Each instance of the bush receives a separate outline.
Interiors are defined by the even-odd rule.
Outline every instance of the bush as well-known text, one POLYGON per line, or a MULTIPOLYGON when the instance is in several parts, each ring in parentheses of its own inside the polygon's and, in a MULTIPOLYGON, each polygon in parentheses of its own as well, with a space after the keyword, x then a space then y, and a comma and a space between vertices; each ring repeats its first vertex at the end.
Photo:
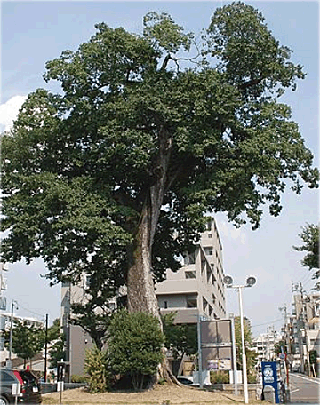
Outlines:
POLYGON ((109 387, 110 376, 108 372, 107 365, 107 361, 106 354, 100 350, 97 346, 93 346, 92 349, 86 350, 85 365, 85 372, 89 375, 88 382, 89 386, 88 387, 89 391, 94 393, 105 392, 109 387))
POLYGON ((151 376, 155 376, 158 364, 163 360, 162 348, 164 343, 164 336, 160 328, 159 321, 152 314, 144 313, 128 313, 124 309, 115 314, 109 328, 108 353, 108 357, 112 371, 116 374, 120 374, 122 376, 129 375, 134 389, 142 389, 144 384, 151 376))
POLYGON ((211 384, 228 384, 229 382, 229 375, 227 370, 218 370, 216 371, 211 371, 210 374, 210 380, 211 384))
POLYGON ((89 377, 88 376, 72 375, 71 378, 71 382, 74 383, 87 383, 89 381, 89 377))
POLYGON ((257 376, 253 374, 248 374, 247 377, 248 384, 256 384, 257 382, 257 376))

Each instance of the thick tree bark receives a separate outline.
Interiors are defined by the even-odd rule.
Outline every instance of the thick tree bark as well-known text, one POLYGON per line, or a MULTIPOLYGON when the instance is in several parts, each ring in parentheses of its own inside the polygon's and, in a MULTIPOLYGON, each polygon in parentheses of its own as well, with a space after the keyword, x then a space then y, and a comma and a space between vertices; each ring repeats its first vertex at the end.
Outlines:
POLYGON ((146 312, 151 313, 159 318, 159 311, 155 291, 153 277, 151 270, 150 228, 150 208, 147 204, 143 209, 142 215, 137 234, 136 234, 132 250, 129 254, 129 267, 127 277, 127 288, 128 308, 129 312, 146 312))
POLYGON ((163 130, 160 140, 159 155, 154 170, 154 182, 149 188, 141 213, 139 225, 136 233, 131 251, 129 254, 129 266, 127 276, 127 287, 128 309, 131 312, 146 312, 151 313, 158 318, 162 327, 155 290, 155 288, 151 265, 152 249, 156 229, 165 192, 167 174, 171 153, 172 143, 163 130))

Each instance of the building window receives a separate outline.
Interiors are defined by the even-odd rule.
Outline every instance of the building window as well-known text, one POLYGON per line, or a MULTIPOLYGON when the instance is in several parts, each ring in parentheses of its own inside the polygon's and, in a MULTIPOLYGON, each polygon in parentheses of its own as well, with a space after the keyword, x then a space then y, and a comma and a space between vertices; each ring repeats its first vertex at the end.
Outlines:
POLYGON ((213 251, 212 247, 206 247, 205 246, 204 251, 207 256, 212 256, 213 252, 213 251))
POLYGON ((85 278, 85 287, 86 289, 90 288, 91 284, 91 275, 86 275, 85 278))
POLYGON ((193 252, 189 252, 185 254, 184 255, 184 264, 187 265, 191 265, 196 263, 195 251, 193 252))
POLYGON ((185 271, 185 278, 188 279, 195 279, 196 277, 196 271, 185 271))
POLYGON ((207 300, 203 297, 203 310, 206 311, 207 309, 208 304, 207 300))
POLYGON ((187 297, 187 308, 196 308, 197 306, 197 301, 196 297, 187 297))
POLYGON ((211 230, 212 228, 212 221, 210 220, 209 219, 206 225, 206 229, 208 230, 211 230))
POLYGON ((212 234, 210 232, 208 235, 208 238, 212 238, 212 234))
POLYGON ((164 301, 164 307, 165 309, 168 308, 168 304, 167 301, 164 301))

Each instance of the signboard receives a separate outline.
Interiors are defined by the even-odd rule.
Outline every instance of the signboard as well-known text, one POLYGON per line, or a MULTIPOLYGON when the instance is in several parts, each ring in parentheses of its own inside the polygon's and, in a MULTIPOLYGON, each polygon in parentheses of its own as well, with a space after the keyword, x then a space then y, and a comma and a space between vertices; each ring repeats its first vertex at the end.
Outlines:
POLYGON ((205 321, 200 321, 201 333, 202 368, 204 370, 229 370, 233 369, 232 354, 232 343, 231 322, 230 318, 225 320, 205 321))
POLYGON ((61 392, 64 391, 64 382, 62 381, 58 381, 57 384, 57 392, 61 392))
POLYGON ((279 403, 278 387, 277 374, 277 369, 276 362, 266 361, 262 361, 261 363, 262 373, 262 377, 263 387, 267 386, 265 385, 270 385, 274 388, 275 392, 275 397, 276 403, 279 403))
POLYGON ((231 359, 221 359, 217 360, 208 360, 207 363, 207 370, 231 370, 232 368, 232 364, 231 359))
POLYGON ((219 362, 219 369, 222 370, 231 370, 232 368, 232 363, 231 358, 227 359, 228 358, 224 359, 220 359, 219 362))
POLYGON ((19 396, 20 392, 20 384, 18 383, 14 383, 16 384, 12 384, 12 395, 15 396, 19 396))
POLYGON ((208 360, 207 363, 207 368, 205 369, 212 370, 218 370, 219 368, 219 360, 208 360))

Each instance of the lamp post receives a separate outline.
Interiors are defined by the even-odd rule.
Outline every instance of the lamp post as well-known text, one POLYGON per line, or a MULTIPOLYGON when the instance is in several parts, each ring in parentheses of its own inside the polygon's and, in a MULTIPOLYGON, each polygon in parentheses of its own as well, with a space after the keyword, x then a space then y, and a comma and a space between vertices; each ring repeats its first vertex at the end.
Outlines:
POLYGON ((226 275, 223 280, 227 288, 233 288, 238 290, 239 303, 240 315, 241 330, 242 352, 243 374, 244 396, 244 402, 248 405, 248 387, 247 382, 246 359, 245 350, 244 329, 244 324, 243 305, 242 290, 247 287, 252 287, 256 282, 256 278, 253 276, 248 276, 246 280, 246 285, 233 285, 233 281, 232 276, 226 275))
POLYGON ((12 344, 13 326, 13 311, 14 307, 17 309, 19 309, 18 304, 16 300, 12 300, 11 309, 11 315, 10 332, 10 339, 9 352, 9 356, 10 368, 12 365, 12 344))

